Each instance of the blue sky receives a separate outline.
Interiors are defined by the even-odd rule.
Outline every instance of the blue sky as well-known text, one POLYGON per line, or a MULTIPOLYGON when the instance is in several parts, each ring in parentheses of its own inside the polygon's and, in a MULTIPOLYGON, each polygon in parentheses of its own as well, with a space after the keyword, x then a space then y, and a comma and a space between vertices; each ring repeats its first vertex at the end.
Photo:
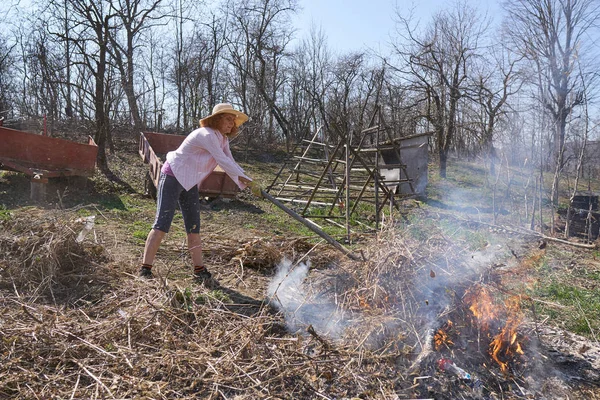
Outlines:
MULTIPOLYGON (((447 0, 421 0, 417 2, 412 0, 405 1, 399 0, 300 0, 299 4, 303 9, 296 17, 295 25, 298 30, 297 37, 301 38, 309 35, 311 24, 322 29, 327 37, 327 42, 331 50, 341 52, 371 48, 377 51, 385 49, 394 31, 396 3, 403 10, 407 10, 414 6, 417 18, 421 19, 422 23, 426 23, 434 12, 450 7, 453 3, 447 0)), ((481 10, 489 12, 491 16, 497 17, 500 11, 499 0, 471 0, 470 4, 476 6, 481 10)))

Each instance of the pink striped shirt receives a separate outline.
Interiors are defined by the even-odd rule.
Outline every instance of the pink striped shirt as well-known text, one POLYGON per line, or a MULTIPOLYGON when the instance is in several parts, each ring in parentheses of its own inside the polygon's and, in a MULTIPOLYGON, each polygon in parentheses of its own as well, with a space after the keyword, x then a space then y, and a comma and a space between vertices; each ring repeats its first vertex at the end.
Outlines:
POLYGON ((173 177, 175 176, 172 170, 168 161, 165 161, 162 167, 161 168, 161 172, 167 175, 173 176, 173 177))
POLYGON ((174 151, 167 153, 166 159, 169 164, 174 175, 186 191, 190 190, 194 185, 198 185, 219 165, 228 176, 242 189, 247 186, 239 180, 239 177, 251 180, 240 166, 234 160, 230 150, 228 138, 223 135, 217 130, 207 127, 203 127, 193 131, 186 137, 181 145, 174 151))

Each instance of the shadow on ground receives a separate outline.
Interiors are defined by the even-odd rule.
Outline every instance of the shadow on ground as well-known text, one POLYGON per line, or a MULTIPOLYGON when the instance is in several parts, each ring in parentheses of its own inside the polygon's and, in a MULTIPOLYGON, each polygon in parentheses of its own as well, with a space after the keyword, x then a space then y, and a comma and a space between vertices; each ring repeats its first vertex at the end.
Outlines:
POLYGON ((111 209, 126 210, 125 206, 120 199, 117 193, 101 193, 97 192, 91 179, 83 177, 67 177, 50 179, 46 187, 45 201, 35 201, 30 198, 31 190, 30 178, 25 174, 9 172, 0 172, 0 208, 9 209, 15 209, 21 207, 34 206, 47 209, 65 209, 93 205, 97 205, 105 209, 111 209))
POLYGON ((239 199, 229 199, 217 198, 209 202, 203 201, 202 205, 205 210, 220 211, 226 210, 237 211, 244 211, 249 213, 258 214, 263 214, 264 210, 252 204, 239 199))

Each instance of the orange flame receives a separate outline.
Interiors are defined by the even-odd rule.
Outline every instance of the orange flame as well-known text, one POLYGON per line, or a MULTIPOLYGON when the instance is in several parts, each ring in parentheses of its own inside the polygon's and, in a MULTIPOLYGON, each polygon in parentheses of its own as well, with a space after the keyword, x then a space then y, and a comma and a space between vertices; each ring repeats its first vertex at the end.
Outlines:
POLYGON ((485 287, 478 285, 472 287, 465 295, 465 300, 467 304, 471 304, 469 308, 477 320, 480 327, 481 328, 488 331, 490 322, 494 321, 497 317, 494 305, 489 290, 485 287))
POLYGON ((361 308, 366 309, 370 309, 371 307, 368 300, 364 297, 361 295, 358 296, 359 305, 361 308))
POLYGON ((505 325, 500 332, 494 338, 490 344, 489 351, 490 356, 499 364, 502 372, 506 373, 508 369, 508 362, 502 360, 507 360, 513 357, 517 354, 524 354, 521 346, 517 339, 518 335, 517 330, 523 318, 519 303, 520 298, 515 296, 507 300, 505 304, 507 311, 507 320, 505 325))
POLYGON ((508 363, 515 355, 524 353, 518 340, 518 335, 517 330, 523 318, 519 303, 521 298, 516 296, 506 299, 504 310, 496 306, 488 289, 480 285, 476 285, 467 291, 464 299, 477 321, 479 329, 489 334, 490 327, 492 323, 497 321, 500 314, 506 314, 506 323, 499 333, 494 336, 489 345, 488 353, 499 366, 503 373, 508 372, 508 363))
POLYGON ((452 328, 453 324, 449 319, 444 325, 444 326, 437 331, 434 336, 434 342, 436 351, 440 349, 444 345, 452 345, 454 344, 448 335, 447 331, 452 328))

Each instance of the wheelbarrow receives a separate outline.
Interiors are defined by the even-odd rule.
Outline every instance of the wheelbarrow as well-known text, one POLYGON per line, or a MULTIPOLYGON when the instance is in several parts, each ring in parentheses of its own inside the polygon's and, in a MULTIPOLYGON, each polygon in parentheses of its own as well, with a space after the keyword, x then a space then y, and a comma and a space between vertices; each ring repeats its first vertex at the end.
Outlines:
POLYGON ((93 176, 95 169, 98 147, 89 135, 87 144, 25 132, 0 126, 0 169, 5 170, 21 172, 31 177, 31 199, 39 201, 45 200, 47 183, 49 178, 68 177, 74 176, 87 177, 93 176))

